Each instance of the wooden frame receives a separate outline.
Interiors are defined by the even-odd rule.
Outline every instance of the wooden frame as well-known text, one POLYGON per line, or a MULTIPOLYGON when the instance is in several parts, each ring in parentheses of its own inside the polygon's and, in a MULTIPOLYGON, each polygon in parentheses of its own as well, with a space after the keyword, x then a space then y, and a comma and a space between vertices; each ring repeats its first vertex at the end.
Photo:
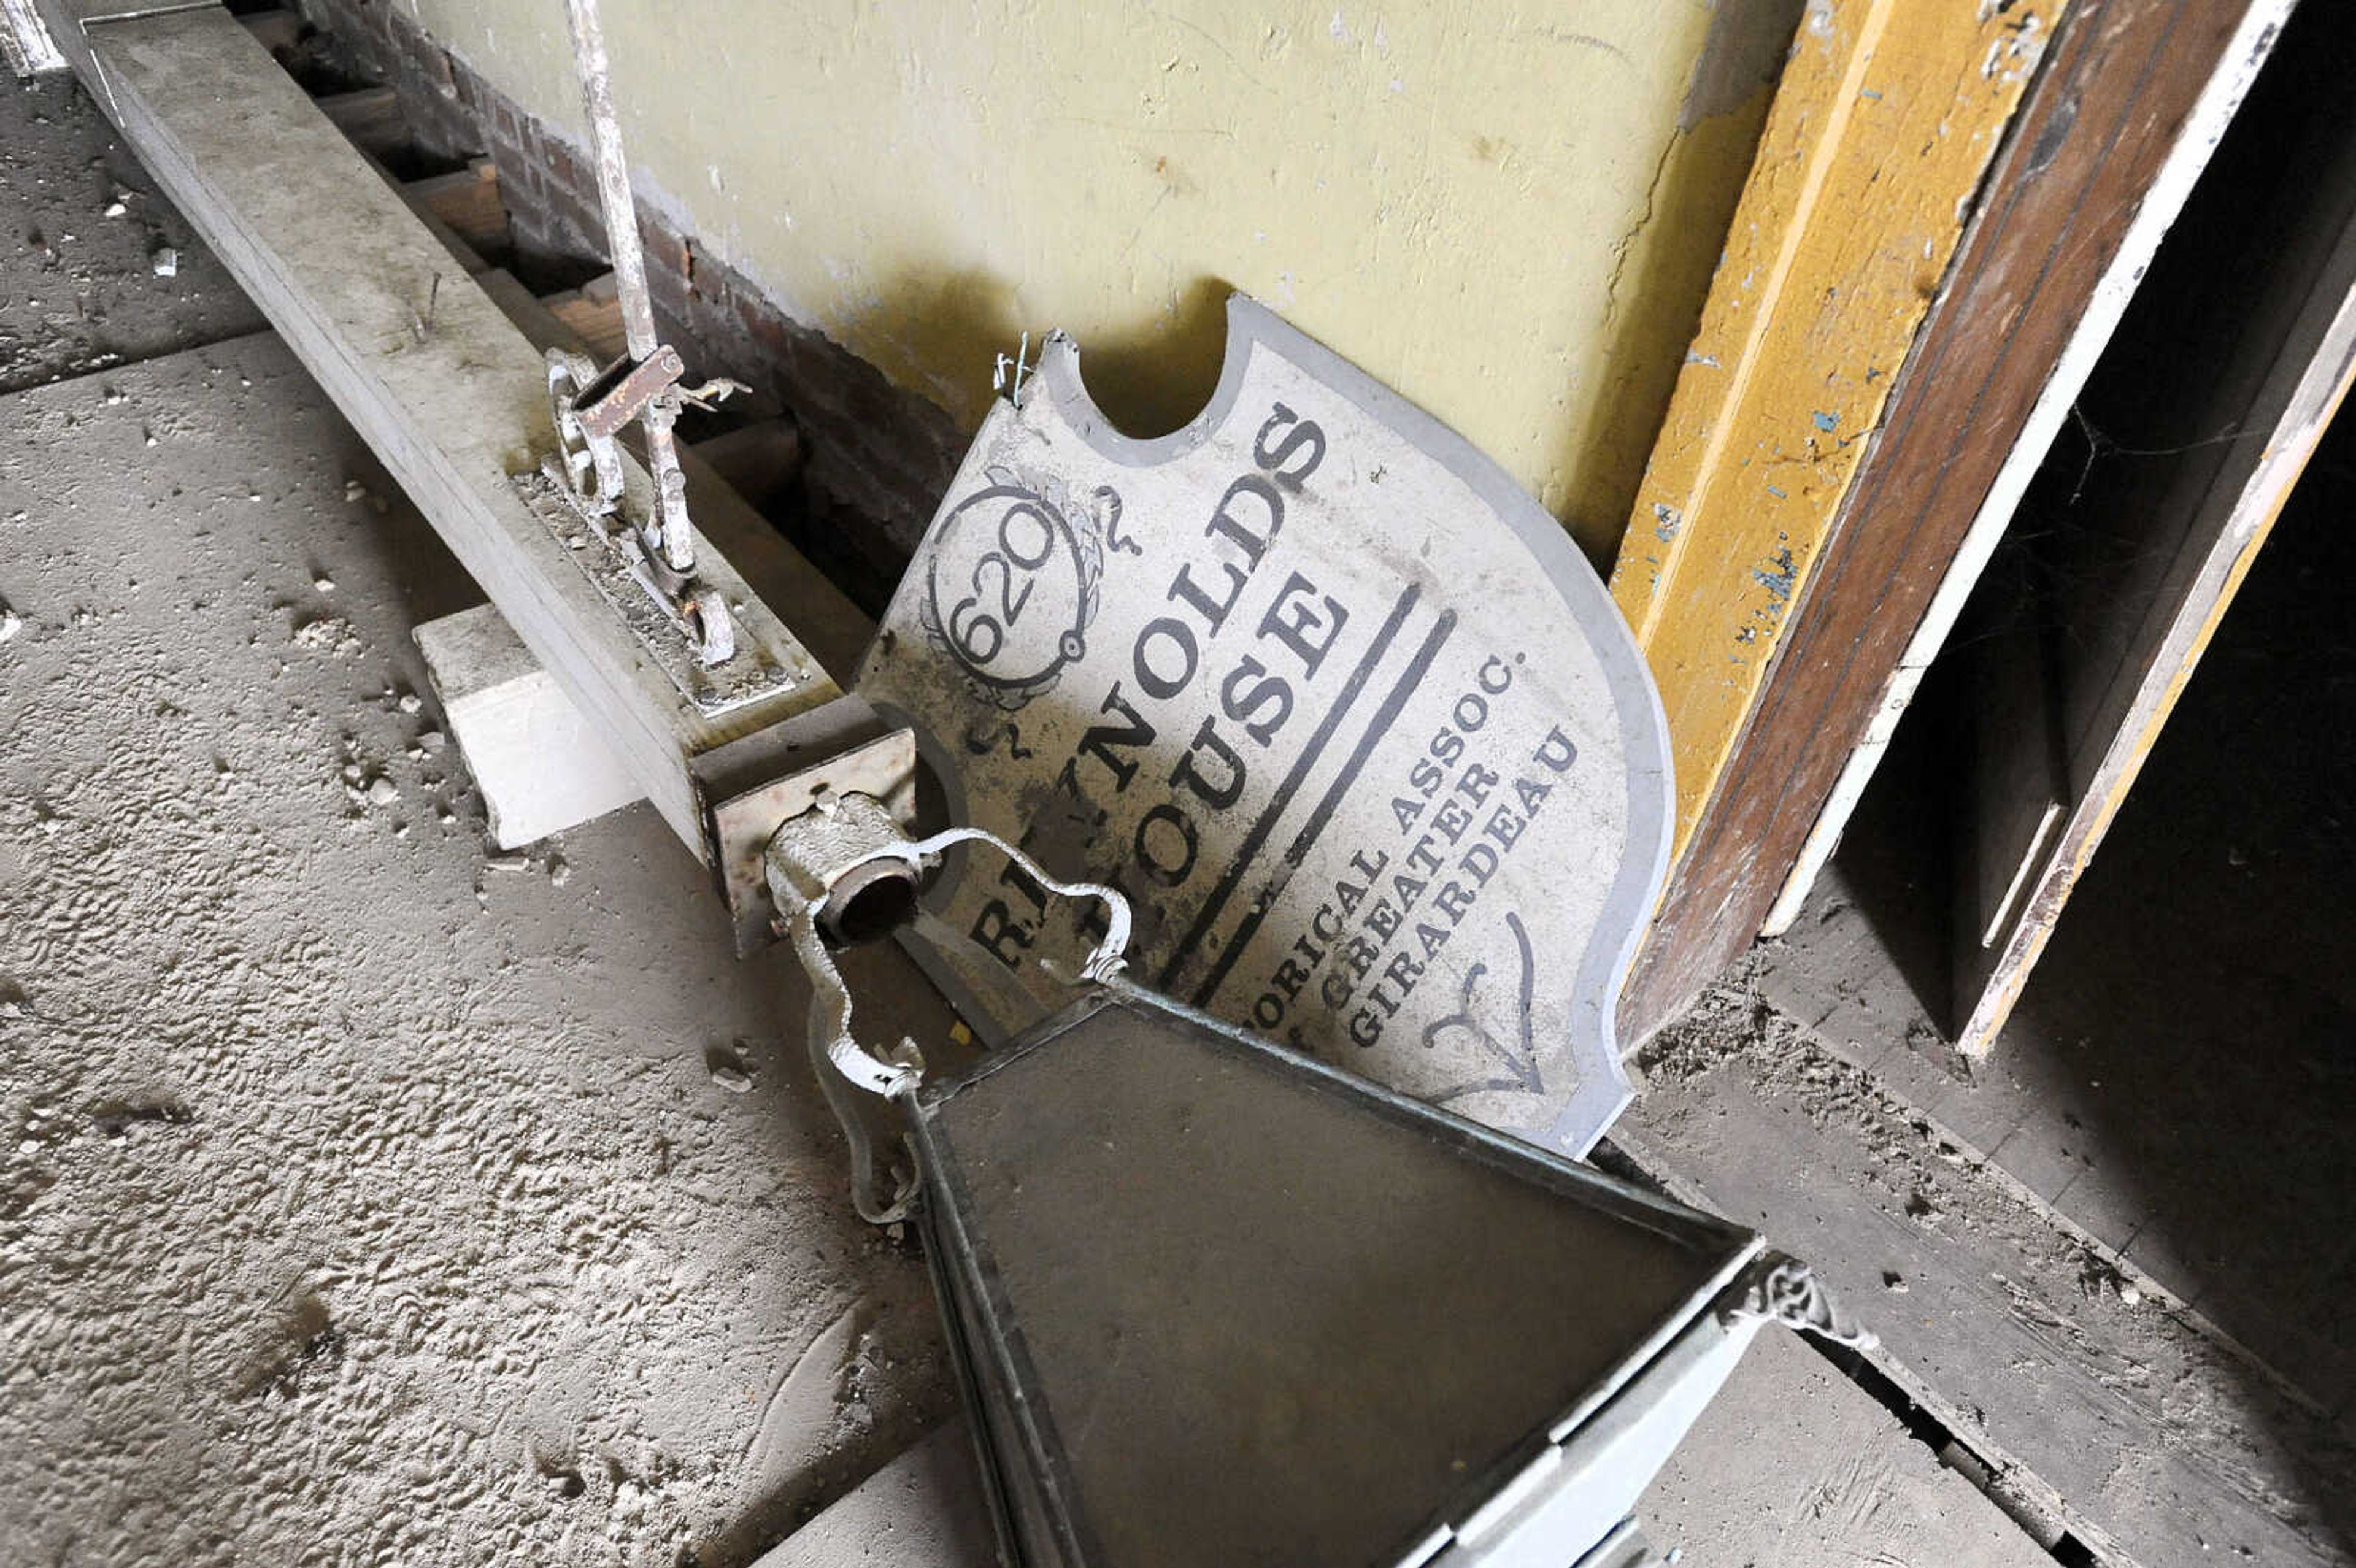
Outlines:
POLYGON ((1997 530, 2010 507, 1997 488, 2039 409, 2066 411, 2073 388, 2049 400, 2047 391, 2117 280, 2139 207, 2169 192, 2159 184, 2179 145, 2211 144, 2266 53, 2291 0, 2080 0, 2052 47, 1981 197, 1972 226, 1816 560, 1814 578, 1783 622, 1772 672, 1742 714, 1739 732, 1708 793, 1622 1000, 1628 1038, 1638 1040, 1673 1016, 1757 936, 1856 748, 1887 733, 1893 688, 1909 696, 1926 650, 1916 641, 1959 560, 1976 576, 1965 548, 1993 496, 1997 530))
POLYGON ((1977 777, 1992 781, 1964 816, 1963 888, 2012 885, 2016 897, 1972 912, 1954 931, 1955 1045, 1974 1058, 1992 1049, 2078 878, 2087 866, 2225 610, 2356 375, 2356 144, 2335 91, 2341 80, 2319 16, 2302 13, 2288 57, 2221 160, 2180 244, 2159 256, 2131 317, 2136 327, 2087 389, 2090 418, 2129 434, 2135 458, 2068 483, 2070 528, 2037 536, 2049 584, 2048 642, 2047 734, 2025 735, 2015 713, 1989 709, 1981 691, 1977 777), (2005 786, 2026 752, 2057 757, 2057 787, 2023 796, 2005 786))
POLYGON ((2118 249, 2087 304, 1897 667, 1887 677, 1875 716, 1855 746, 1761 930, 1770 938, 1786 932, 1836 846, 1922 679, 1939 653, 2040 464, 2062 426, 2098 357, 2107 344, 2167 230, 2170 228, 2270 50, 2271 37, 2290 10, 2290 0, 2252 5, 2239 30, 2250 48, 2225 57, 2135 212, 2118 249))

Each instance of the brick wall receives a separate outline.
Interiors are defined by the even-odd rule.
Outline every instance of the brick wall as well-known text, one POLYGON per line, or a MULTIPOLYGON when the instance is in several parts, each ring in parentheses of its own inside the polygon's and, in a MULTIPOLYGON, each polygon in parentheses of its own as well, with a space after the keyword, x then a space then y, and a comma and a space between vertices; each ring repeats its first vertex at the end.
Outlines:
MULTIPOLYGON (((790 315, 755 284, 642 203, 638 211, 651 293, 664 335, 683 350, 692 375, 728 374, 774 396, 800 425, 810 516, 793 530, 799 544, 873 610, 896 579, 948 485, 967 443, 948 415, 927 400, 893 386, 874 367, 790 315)), ((298 0, 301 13, 332 40, 340 65, 359 78, 393 86, 420 151, 441 160, 487 155, 495 161, 516 244, 518 269, 526 274, 602 270, 606 248, 588 153, 520 109, 384 0, 298 0)))

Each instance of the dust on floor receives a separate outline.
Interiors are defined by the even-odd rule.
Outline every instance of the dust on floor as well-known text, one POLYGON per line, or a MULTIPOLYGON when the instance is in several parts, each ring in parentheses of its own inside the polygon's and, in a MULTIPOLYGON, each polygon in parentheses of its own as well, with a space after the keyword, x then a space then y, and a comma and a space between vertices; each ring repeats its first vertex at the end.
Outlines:
POLYGON ((406 608, 440 557, 383 493, 373 464, 282 347, 265 336, 7 396, 0 421, 0 585, 22 622, 0 659, 0 1562, 742 1562, 916 1435, 943 1404, 931 1300, 918 1256, 851 1216, 840 1144, 787 1034, 807 1004, 776 962, 740 964, 699 868, 642 805, 520 858, 488 851, 483 811, 421 690, 406 608))
POLYGON ((155 192, 152 181, 71 77, 47 77, 22 85, 0 80, 0 393, 257 330, 264 322, 174 207, 155 192))
POLYGON ((2057 1224, 2023 1187, 1871 1074, 1833 1055, 1758 995, 1754 966, 1721 984, 1643 1053, 1646 1088, 1611 1136, 1648 1168, 1675 1173, 1680 1193, 1762 1229, 1816 1265, 1960 1437, 2003 1469, 2018 1465, 2036 1506, 2062 1501, 2087 1536, 2155 1566, 2204 1550, 2270 1563, 2347 1563, 2339 1502, 2356 1482, 2356 1453, 2327 1415, 2082 1237, 2057 1224))
MULTIPOLYGON (((799 988, 773 967, 738 965, 701 877, 643 807, 522 856, 500 856, 421 688, 407 625, 472 596, 284 352, 264 339, 123 368, 123 362, 245 333, 258 319, 71 84, 0 94, 0 181, 18 219, 0 264, 0 391, 100 372, 0 402, 0 586, 21 618, 0 649, 0 1560, 744 1562, 922 1428, 946 1403, 920 1264, 849 1217, 839 1143, 785 1034, 802 1018, 799 988)), ((1714 1562, 2013 1561, 2034 1551, 1982 1499, 1798 1344, 1774 1339, 1753 1356, 1645 1503, 1658 1532, 1714 1562)))

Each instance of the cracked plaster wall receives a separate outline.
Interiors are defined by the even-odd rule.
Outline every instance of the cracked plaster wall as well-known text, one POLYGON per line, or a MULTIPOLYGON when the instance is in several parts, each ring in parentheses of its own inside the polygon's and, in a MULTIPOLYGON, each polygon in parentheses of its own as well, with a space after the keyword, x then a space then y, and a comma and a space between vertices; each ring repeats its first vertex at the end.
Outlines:
MULTIPOLYGON (((1598 560, 1610 560, 1709 280, 1796 19, 1797 0, 1567 0, 1546 7, 1427 0, 1382 7, 1208 0, 1155 7, 1080 0, 817 1, 787 8, 755 0, 605 0, 616 88, 641 191, 786 307, 971 427, 988 406, 993 356, 1060 326, 1082 342, 1090 386, 1116 420, 1139 433, 1183 423, 1215 382, 1225 290, 1246 289, 1460 429, 1529 485, 1598 560)), ((399 7, 524 108, 577 136, 581 112, 559 0, 380 0, 399 7)))

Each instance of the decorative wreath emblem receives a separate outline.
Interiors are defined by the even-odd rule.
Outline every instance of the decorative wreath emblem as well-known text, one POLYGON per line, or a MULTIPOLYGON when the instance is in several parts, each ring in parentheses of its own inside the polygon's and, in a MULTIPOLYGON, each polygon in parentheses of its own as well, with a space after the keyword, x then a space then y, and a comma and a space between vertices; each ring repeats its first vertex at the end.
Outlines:
POLYGON ((1111 486, 1098 485, 1084 507, 1075 502, 1062 479, 993 464, 984 470, 985 485, 958 503, 942 522, 931 549, 921 617, 929 640, 957 664, 978 696, 1012 713, 1055 688, 1066 667, 1084 657, 1087 634, 1098 610, 1106 539, 1119 522, 1121 501, 1111 486))

